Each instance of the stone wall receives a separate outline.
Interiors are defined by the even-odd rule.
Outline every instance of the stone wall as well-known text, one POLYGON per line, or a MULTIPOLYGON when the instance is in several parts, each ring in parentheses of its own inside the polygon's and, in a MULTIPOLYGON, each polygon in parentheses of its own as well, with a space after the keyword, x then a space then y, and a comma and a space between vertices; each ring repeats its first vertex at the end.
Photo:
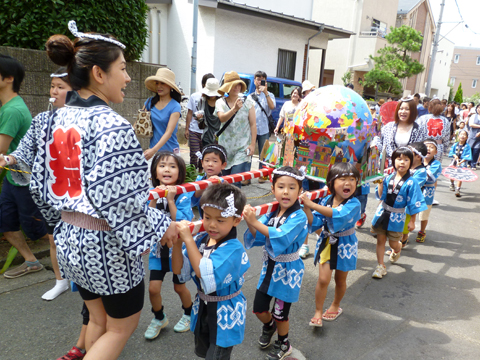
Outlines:
MULTIPOLYGON (((54 72, 58 67, 48 57, 45 51, 7 47, 0 47, 0 54, 10 55, 18 60, 24 65, 26 73, 25 78, 21 86, 20 94, 29 108, 32 116, 47 110, 49 96, 50 82, 50 74, 54 72)), ((132 80, 128 85, 125 92, 125 98, 122 104, 110 104, 113 109, 133 124, 133 117, 143 105, 144 101, 153 94, 144 85, 144 80, 149 76, 154 75, 160 66, 138 62, 129 62, 127 66, 127 71, 132 80)), ((183 128, 179 123, 178 137, 180 142, 184 143, 183 128)), ((140 139, 143 148, 148 147, 148 140, 140 139)))

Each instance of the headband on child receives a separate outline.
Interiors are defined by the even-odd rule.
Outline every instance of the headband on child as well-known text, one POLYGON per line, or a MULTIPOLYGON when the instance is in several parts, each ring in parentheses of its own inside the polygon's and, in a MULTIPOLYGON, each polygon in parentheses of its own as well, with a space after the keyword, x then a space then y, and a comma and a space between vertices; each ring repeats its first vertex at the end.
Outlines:
POLYGON ((401 102, 408 102, 414 100, 414 97, 411 95, 408 96, 400 99, 401 102))
POLYGON ((217 146, 213 145, 207 145, 207 146, 203 148, 202 152, 198 151, 197 151, 195 155, 201 160, 203 159, 203 155, 205 152, 207 150, 212 148, 217 150, 221 152, 224 156, 225 159, 227 159, 227 156, 224 150, 221 148, 217 146))
POLYGON ((117 40, 110 38, 97 34, 91 34, 79 32, 77 28, 76 23, 73 19, 68 23, 68 27, 70 31, 75 37, 80 38, 87 38, 109 42, 118 46, 123 49, 127 48, 126 47, 126 46, 117 40))
POLYGON ((330 181, 331 182, 333 182, 336 178, 340 177, 351 176, 355 177, 354 173, 352 172, 348 173, 341 173, 334 176, 330 181))
POLYGON ((398 150, 405 149, 410 151, 410 153, 411 151, 413 156, 413 152, 411 148, 404 146, 398 148, 395 150, 398 150))
POLYGON ((424 141, 424 144, 430 144, 435 146, 438 151, 438 144, 436 142, 432 141, 424 141))
POLYGON ((234 201, 235 201, 233 191, 232 193, 224 199, 227 201, 228 208, 224 208, 214 204, 203 204, 201 207, 203 211, 205 207, 210 207, 215 208, 221 211, 221 216, 224 218, 228 218, 233 216, 241 219, 241 215, 236 214, 237 209, 235 208, 234 201))
POLYGON ((303 181, 305 178, 305 168, 303 165, 299 170, 299 171, 301 174, 300 176, 288 171, 276 169, 273 172, 274 175, 287 176, 289 176, 299 181, 303 181))
POLYGON ((416 149, 410 146, 408 148, 414 153, 418 155, 423 159, 426 157, 422 154, 416 149))
POLYGON ((68 73, 64 73, 58 74, 52 73, 50 76, 50 77, 55 78, 62 78, 68 76, 68 73))

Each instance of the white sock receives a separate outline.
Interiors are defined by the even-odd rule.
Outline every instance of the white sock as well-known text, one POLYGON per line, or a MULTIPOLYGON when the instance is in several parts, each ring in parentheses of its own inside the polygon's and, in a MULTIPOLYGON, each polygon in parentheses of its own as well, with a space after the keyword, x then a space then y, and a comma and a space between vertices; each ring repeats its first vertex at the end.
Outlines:
POLYGON ((49 301, 54 299, 60 295, 62 293, 68 290, 69 288, 69 281, 65 279, 60 279, 62 280, 56 280, 56 285, 50 290, 45 293, 42 297, 42 299, 47 300, 49 301))

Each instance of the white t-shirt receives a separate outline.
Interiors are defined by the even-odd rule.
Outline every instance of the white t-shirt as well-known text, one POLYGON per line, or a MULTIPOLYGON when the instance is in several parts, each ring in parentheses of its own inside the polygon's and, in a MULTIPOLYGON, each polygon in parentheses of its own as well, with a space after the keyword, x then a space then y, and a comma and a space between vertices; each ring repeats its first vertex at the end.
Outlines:
POLYGON ((400 133, 397 131, 395 135, 395 142, 398 146, 399 147, 407 146, 409 142, 413 126, 412 126, 408 132, 404 133, 400 133))
MULTIPOLYGON (((187 107, 188 110, 192 110, 194 114, 197 110, 198 103, 202 95, 202 93, 200 92, 196 92, 191 95, 188 102, 187 107)), ((188 130, 201 134, 204 132, 198 127, 198 123, 192 116, 191 122, 188 130)))

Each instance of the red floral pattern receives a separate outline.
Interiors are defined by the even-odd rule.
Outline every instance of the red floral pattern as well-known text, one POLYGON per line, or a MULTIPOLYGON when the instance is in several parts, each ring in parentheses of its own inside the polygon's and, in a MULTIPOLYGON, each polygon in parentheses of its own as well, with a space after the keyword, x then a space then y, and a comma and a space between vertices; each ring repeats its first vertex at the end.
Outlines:
POLYGON ((54 194, 59 197, 69 196, 71 199, 82 194, 82 186, 80 170, 80 159, 81 149, 78 144, 81 139, 80 135, 76 129, 72 127, 65 131, 61 128, 56 129, 53 134, 53 141, 49 146, 50 157, 49 166, 53 173, 54 180, 51 184, 51 188, 54 194))

